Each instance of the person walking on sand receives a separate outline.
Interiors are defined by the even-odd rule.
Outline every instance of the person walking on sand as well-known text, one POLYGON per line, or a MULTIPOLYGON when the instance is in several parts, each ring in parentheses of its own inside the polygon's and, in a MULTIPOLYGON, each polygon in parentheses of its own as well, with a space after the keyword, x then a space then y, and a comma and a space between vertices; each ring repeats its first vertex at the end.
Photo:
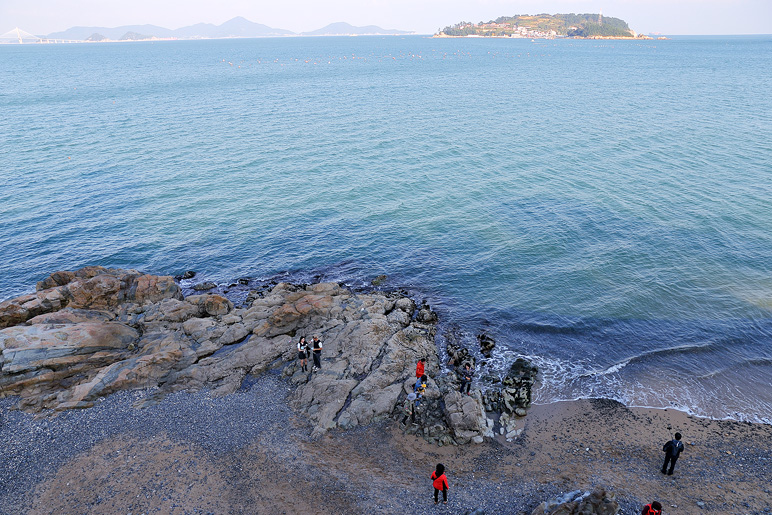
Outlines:
POLYGON ((307 372, 307 359, 310 352, 309 344, 306 342, 305 337, 301 337, 297 344, 298 356, 299 361, 300 359, 301 369, 303 372, 307 372))
POLYGON ((668 441, 663 447, 663 451, 666 453, 664 462, 661 471, 664 474, 672 475, 673 473, 674 467, 681 453, 684 449, 684 445, 681 441, 682 435, 678 432, 676 432, 673 440, 668 441), (670 463, 670 468, 667 470, 668 463, 670 463))
POLYGON ((472 380, 474 373, 469 362, 467 362, 464 367, 460 374, 461 378, 461 387, 459 391, 463 394, 465 387, 467 395, 471 395, 470 391, 472 380))
POLYGON ((314 371, 321 369, 321 353, 323 348, 322 343, 319 339, 315 334, 312 339, 314 368, 313 366, 314 371))
POLYGON ((416 373, 416 378, 420 378, 424 374, 425 370, 425 358, 421 358, 417 363, 416 370, 415 375, 416 373))
POLYGON ((447 478, 444 472, 445 468, 443 464, 438 463, 434 472, 432 473, 431 478, 433 480, 434 496, 434 500, 435 506, 439 501, 439 492, 442 491, 443 495, 443 503, 447 505, 447 493, 449 488, 447 478))
POLYGON ((662 515, 662 506, 657 500, 651 503, 644 506, 642 510, 642 515, 662 515))
POLYGON ((415 414, 415 407, 416 393, 410 393, 406 398, 403 404, 403 410, 404 416, 402 420, 402 424, 405 425, 408 418, 409 417, 414 425, 416 423, 415 414))

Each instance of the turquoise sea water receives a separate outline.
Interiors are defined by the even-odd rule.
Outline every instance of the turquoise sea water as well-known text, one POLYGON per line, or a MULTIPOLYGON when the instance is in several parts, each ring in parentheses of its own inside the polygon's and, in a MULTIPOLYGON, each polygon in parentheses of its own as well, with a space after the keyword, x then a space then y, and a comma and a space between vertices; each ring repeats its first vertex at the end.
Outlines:
POLYGON ((674 38, 668 41, 619 41, 436 39, 417 37, 302 38, 73 45, 0 45, 0 299, 27 292, 49 272, 92 264, 135 268, 164 275, 198 270, 197 280, 231 282, 240 277, 340 280, 356 287, 385 272, 389 287, 404 287, 428 301, 471 342, 480 330, 495 336, 498 346, 492 370, 515 355, 531 356, 543 371, 537 402, 588 396, 612 397, 632 405, 682 408, 701 415, 772 422, 772 37, 674 38))

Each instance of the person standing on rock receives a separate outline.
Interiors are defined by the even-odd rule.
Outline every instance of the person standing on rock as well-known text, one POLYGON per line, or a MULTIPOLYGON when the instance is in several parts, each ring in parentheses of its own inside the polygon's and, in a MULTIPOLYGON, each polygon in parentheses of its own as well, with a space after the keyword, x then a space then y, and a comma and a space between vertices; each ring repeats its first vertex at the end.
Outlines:
POLYGON ((444 472, 445 468, 443 464, 438 463, 434 472, 432 473, 431 478, 433 480, 434 496, 434 500, 435 506, 439 501, 439 492, 442 491, 443 495, 443 503, 447 505, 447 493, 449 488, 447 478, 444 472))
POLYGON ((314 365, 313 370, 315 371, 321 369, 321 361, 322 343, 319 339, 315 334, 312 339, 313 351, 313 357, 314 365))
POLYGON ((307 372, 307 359, 310 352, 309 344, 306 342, 305 337, 301 337, 297 345, 298 355, 298 359, 300 360, 301 368, 302 372, 307 372))
POLYGON ((467 362, 464 367, 460 374, 461 378, 461 387, 459 391, 463 394, 465 387, 467 395, 471 395, 470 391, 472 380, 475 371, 471 368, 471 363, 467 362))
POLYGON ((402 420, 402 424, 405 425, 409 416, 412 423, 416 424, 415 413, 415 407, 416 393, 410 393, 405 400, 403 406, 403 410, 404 416, 402 420))
POLYGON ((663 451, 666 453, 664 462, 661 471, 664 474, 672 475, 675 464, 684 448, 684 444, 680 441, 683 436, 678 432, 676 432, 673 440, 668 441, 663 447, 663 451), (667 470, 668 463, 670 463, 670 468, 667 470))
POLYGON ((662 505, 657 500, 651 503, 644 506, 642 510, 642 515, 662 515, 662 505))
POLYGON ((421 358, 417 363, 416 370, 416 378, 420 378, 424 374, 425 370, 425 358, 421 358))

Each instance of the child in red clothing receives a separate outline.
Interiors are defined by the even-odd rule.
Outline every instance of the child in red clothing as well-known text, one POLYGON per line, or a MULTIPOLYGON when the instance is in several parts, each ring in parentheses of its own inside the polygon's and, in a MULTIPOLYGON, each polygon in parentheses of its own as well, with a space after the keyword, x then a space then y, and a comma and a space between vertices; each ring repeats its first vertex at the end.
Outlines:
POLYGON ((440 490, 443 492, 443 503, 447 504, 447 499, 448 483, 447 478, 444 473, 445 468, 443 464, 439 463, 436 467, 436 470, 432 473, 431 478, 433 480, 434 494, 434 500, 435 504, 438 504, 438 498, 440 490))

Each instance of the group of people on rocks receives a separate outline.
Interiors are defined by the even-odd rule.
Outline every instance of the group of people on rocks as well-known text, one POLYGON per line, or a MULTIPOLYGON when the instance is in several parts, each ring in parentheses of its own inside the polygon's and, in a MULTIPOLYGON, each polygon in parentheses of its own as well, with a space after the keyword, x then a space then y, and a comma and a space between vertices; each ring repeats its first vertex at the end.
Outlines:
MULTIPOLYGON (((426 389, 428 380, 425 370, 426 359, 422 358, 417 362, 415 372, 416 380, 412 393, 408 394, 403 404, 403 415, 402 423, 404 426, 409 418, 414 425, 416 422, 416 413, 426 389)), ((313 371, 321 370, 321 354, 323 347, 322 343, 318 336, 314 335, 310 343, 306 341, 305 337, 301 337, 297 344, 298 357, 302 371, 307 372, 309 355, 313 358, 313 371)), ((685 448, 681 441, 682 435, 676 431, 673 439, 664 444, 665 459, 661 471, 664 474, 672 475, 677 460, 685 448)), ((443 503, 447 503, 447 495, 449 487, 444 465, 439 462, 430 477, 434 491, 434 503, 439 504, 439 492, 443 493, 443 503)), ((461 369, 457 371, 461 384, 459 392, 463 394, 465 389, 467 395, 471 395, 470 390, 475 371, 468 360, 461 369)), ((655 501, 644 506, 641 515, 662 515, 662 509, 661 502, 655 501)))
POLYGON ((307 361, 309 356, 313 357, 313 371, 321 370, 321 354, 323 347, 322 343, 318 336, 314 335, 312 338, 312 342, 307 342, 304 336, 300 338, 297 344, 298 358, 303 372, 308 372, 308 363, 307 361))

